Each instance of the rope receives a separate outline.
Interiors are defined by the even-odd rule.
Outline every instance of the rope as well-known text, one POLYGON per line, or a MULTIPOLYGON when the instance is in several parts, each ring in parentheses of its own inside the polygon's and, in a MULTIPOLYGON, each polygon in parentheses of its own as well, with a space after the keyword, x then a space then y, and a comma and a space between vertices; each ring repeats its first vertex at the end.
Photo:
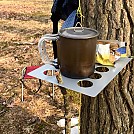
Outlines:
MULTIPOLYGON (((84 16, 82 13, 81 6, 81 1, 79 0, 79 6, 77 10, 77 17, 81 19, 81 24, 82 24, 84 16)), ((78 129, 79 132, 78 133, 80 134, 80 122, 81 108, 81 104, 82 106, 81 99, 81 92, 80 94, 80 101, 79 114, 79 131, 78 129)))
POLYGON ((79 1, 79 6, 77 10, 77 17, 80 18, 81 18, 81 24, 82 22, 84 17, 82 13, 81 7, 81 3, 80 0, 79 1))

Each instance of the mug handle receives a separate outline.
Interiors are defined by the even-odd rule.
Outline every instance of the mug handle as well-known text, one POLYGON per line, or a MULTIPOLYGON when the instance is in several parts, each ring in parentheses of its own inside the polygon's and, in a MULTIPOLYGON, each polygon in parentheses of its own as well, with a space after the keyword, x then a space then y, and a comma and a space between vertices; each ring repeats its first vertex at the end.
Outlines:
POLYGON ((47 44, 44 42, 49 41, 54 41, 58 40, 59 36, 58 34, 46 34, 39 40, 38 45, 38 50, 43 63, 47 64, 51 64, 52 62, 51 63, 50 59, 47 54, 45 45, 47 44))

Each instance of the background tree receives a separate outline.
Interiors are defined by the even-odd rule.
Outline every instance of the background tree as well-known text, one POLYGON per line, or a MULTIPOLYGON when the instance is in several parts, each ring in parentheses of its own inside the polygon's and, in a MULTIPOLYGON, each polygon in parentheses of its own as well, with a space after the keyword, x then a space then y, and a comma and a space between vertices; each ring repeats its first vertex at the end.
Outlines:
MULTIPOLYGON (((132 60, 114 79, 98 96, 94 98, 86 96, 87 95, 82 95, 81 118, 81 131, 80 129, 81 134, 104 134, 102 133, 109 134, 134 134, 134 60, 132 60)), ((84 26, 96 29, 100 32, 99 39, 116 40, 123 41, 127 42, 128 54, 130 55, 134 55, 134 0, 81 0, 83 14, 85 17, 84 22, 84 26)))

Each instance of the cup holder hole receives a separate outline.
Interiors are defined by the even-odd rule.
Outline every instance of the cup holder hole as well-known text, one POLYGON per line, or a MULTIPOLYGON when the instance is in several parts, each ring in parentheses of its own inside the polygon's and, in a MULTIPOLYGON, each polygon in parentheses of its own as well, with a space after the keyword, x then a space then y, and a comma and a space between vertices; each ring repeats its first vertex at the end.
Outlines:
POLYGON ((47 70, 43 72, 45 74, 43 75, 51 76, 56 75, 56 72, 58 71, 54 70, 47 70))
POLYGON ((85 80, 80 80, 82 81, 78 81, 77 85, 78 83, 78 86, 83 87, 89 87, 93 86, 93 83, 91 81, 85 80))
POLYGON ((93 73, 93 74, 89 76, 89 78, 94 79, 99 79, 103 76, 101 74, 97 73, 93 73))
POLYGON ((97 67, 95 70, 99 72, 108 72, 110 70, 106 67, 97 67))

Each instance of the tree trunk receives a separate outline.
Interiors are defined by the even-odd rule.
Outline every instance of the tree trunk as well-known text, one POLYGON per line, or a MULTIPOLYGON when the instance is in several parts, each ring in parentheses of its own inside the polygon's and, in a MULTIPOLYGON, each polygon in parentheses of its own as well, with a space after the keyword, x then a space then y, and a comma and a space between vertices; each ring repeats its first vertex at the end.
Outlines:
POLYGON ((61 91, 62 95, 63 93, 64 105, 64 110, 65 124, 65 134, 70 134, 71 132, 71 110, 70 106, 71 100, 70 95, 69 97, 67 90, 69 90, 63 87, 60 87, 61 91))
MULTIPOLYGON (((134 134, 134 60, 132 60, 114 79, 97 97, 93 98, 89 97, 85 95, 82 95, 81 102, 82 103, 81 110, 81 118, 80 123, 81 121, 80 133, 83 134, 134 134)), ((100 33, 99 39, 116 40, 123 41, 127 42, 128 54, 130 55, 134 55, 134 0, 81 0, 82 10, 85 17, 84 22, 84 26, 92 28, 97 29, 100 33)))

